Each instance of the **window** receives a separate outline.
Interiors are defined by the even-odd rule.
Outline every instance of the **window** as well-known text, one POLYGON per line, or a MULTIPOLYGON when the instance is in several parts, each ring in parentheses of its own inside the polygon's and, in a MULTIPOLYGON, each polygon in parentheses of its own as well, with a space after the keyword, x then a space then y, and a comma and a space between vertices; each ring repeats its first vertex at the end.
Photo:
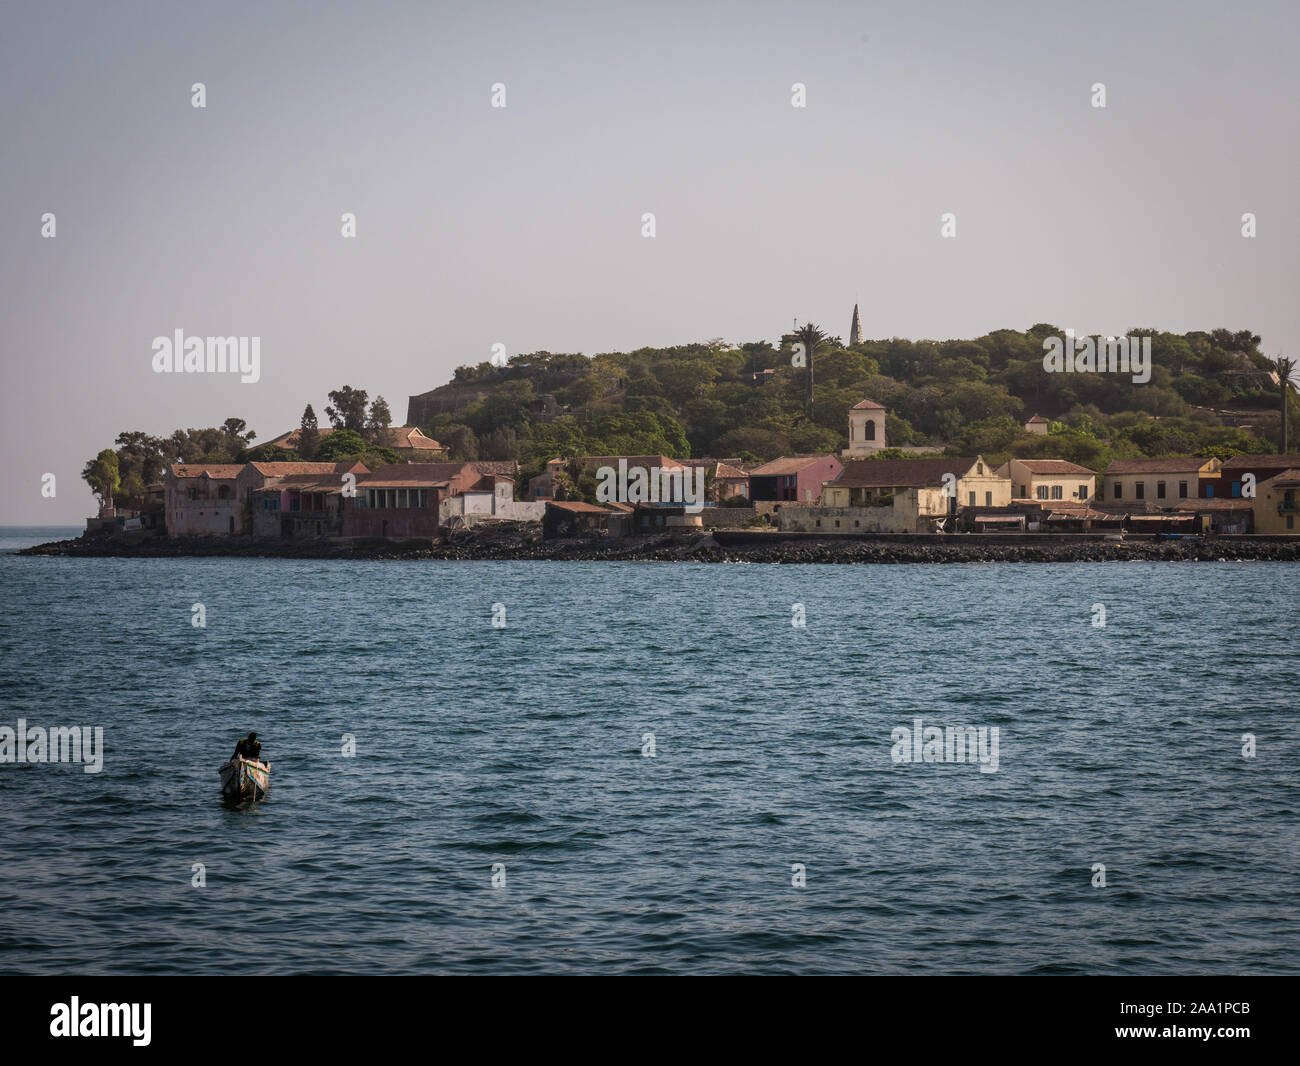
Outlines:
POLYGON ((1117 479, 1113 484, 1113 498, 1118 500, 1122 498, 1122 483, 1117 479))
POLYGON ((1162 499, 1166 498, 1166 482, 1162 480, 1158 480, 1156 484, 1156 496, 1158 499, 1162 499))
POLYGON ((874 421, 868 420, 865 425, 865 439, 868 441, 874 441, 876 438, 876 425, 874 421))
POLYGON ((1077 492, 1077 498, 1081 500, 1086 500, 1088 497, 1088 488, 1086 484, 1079 484, 1077 492))
POLYGON ((1179 481, 1179 498, 1187 498, 1188 494, 1188 481, 1179 481))
POLYGON ((1145 498, 1145 482, 1141 481, 1135 482, 1135 498, 1141 500, 1145 498))
POLYGON ((1231 494, 1233 498, 1239 498, 1241 493, 1241 482, 1232 482, 1231 494))
POLYGON ((972 490, 969 493, 969 505, 973 507, 976 505, 976 492, 972 490))
POLYGON ((1017 496, 1022 498, 1028 496, 1028 487, 1023 485, 1017 487, 1017 496))
POLYGON ((993 495, 991 491, 986 491, 985 496, 985 506, 990 507, 992 506, 992 495, 993 495))
POLYGON ((1214 498, 1214 488, 1213 484, 1206 485, 1206 498, 1214 498))
POLYGON ((982 462, 977 464, 977 476, 984 476, 984 470, 982 462))
POLYGON ((1036 491, 1037 499, 1044 500, 1048 499, 1048 486, 1044 485, 1038 485, 1036 491))
POLYGON ((1055 500, 1059 499, 1063 499, 1063 486, 1059 485, 1053 485, 1051 488, 1051 498, 1055 500))
POLYGON ((1286 515, 1286 526, 1288 530, 1292 529, 1294 525, 1294 515, 1286 515))

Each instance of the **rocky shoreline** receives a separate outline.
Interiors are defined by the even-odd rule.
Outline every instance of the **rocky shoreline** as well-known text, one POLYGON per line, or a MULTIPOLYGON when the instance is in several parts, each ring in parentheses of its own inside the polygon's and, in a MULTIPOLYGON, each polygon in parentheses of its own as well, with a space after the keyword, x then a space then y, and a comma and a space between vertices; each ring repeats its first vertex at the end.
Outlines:
POLYGON ((725 563, 939 563, 1153 561, 1300 561, 1300 538, 1287 540, 1223 537, 1200 539, 991 543, 987 537, 966 541, 959 535, 926 542, 820 538, 790 539, 756 537, 752 543, 723 545, 706 533, 629 538, 598 537, 545 541, 536 526, 512 525, 457 533, 433 542, 350 541, 241 537, 169 537, 153 534, 122 534, 53 542, 21 550, 18 554, 32 556, 143 558, 215 557, 381 560, 420 560, 679 561, 725 563))

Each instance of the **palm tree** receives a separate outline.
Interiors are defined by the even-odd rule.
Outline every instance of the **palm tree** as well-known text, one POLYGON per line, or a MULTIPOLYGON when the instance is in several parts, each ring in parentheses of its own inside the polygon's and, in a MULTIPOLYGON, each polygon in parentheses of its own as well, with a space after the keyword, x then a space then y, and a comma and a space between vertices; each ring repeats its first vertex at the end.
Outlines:
POLYGON ((1281 410, 1281 445, 1280 454, 1288 454, 1288 389, 1292 386, 1293 374, 1296 367, 1297 359, 1279 356, 1275 359, 1270 361, 1279 381, 1281 410))
POLYGON ((807 361, 807 387, 806 398, 808 419, 813 419, 814 360, 815 351, 819 343, 825 339, 826 333, 810 322, 796 330, 794 336, 803 343, 807 361))

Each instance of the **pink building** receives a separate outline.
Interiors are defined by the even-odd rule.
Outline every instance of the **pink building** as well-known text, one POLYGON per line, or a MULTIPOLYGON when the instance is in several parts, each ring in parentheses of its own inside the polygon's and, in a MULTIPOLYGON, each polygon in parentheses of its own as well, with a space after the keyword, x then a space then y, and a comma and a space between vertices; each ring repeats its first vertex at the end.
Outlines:
POLYGON ((782 457, 763 464, 749 471, 750 500, 757 502, 771 501, 797 503, 804 505, 817 503, 820 499, 823 483, 837 479, 844 466, 834 455, 782 457))

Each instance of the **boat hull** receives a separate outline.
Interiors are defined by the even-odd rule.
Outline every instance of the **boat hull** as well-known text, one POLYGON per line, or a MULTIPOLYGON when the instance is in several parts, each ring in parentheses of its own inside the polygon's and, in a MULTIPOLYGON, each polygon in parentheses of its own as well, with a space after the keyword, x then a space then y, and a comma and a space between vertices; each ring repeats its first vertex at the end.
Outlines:
POLYGON ((256 801, 264 799, 269 789, 270 764, 236 757, 219 768, 223 796, 229 800, 242 801, 256 801))

